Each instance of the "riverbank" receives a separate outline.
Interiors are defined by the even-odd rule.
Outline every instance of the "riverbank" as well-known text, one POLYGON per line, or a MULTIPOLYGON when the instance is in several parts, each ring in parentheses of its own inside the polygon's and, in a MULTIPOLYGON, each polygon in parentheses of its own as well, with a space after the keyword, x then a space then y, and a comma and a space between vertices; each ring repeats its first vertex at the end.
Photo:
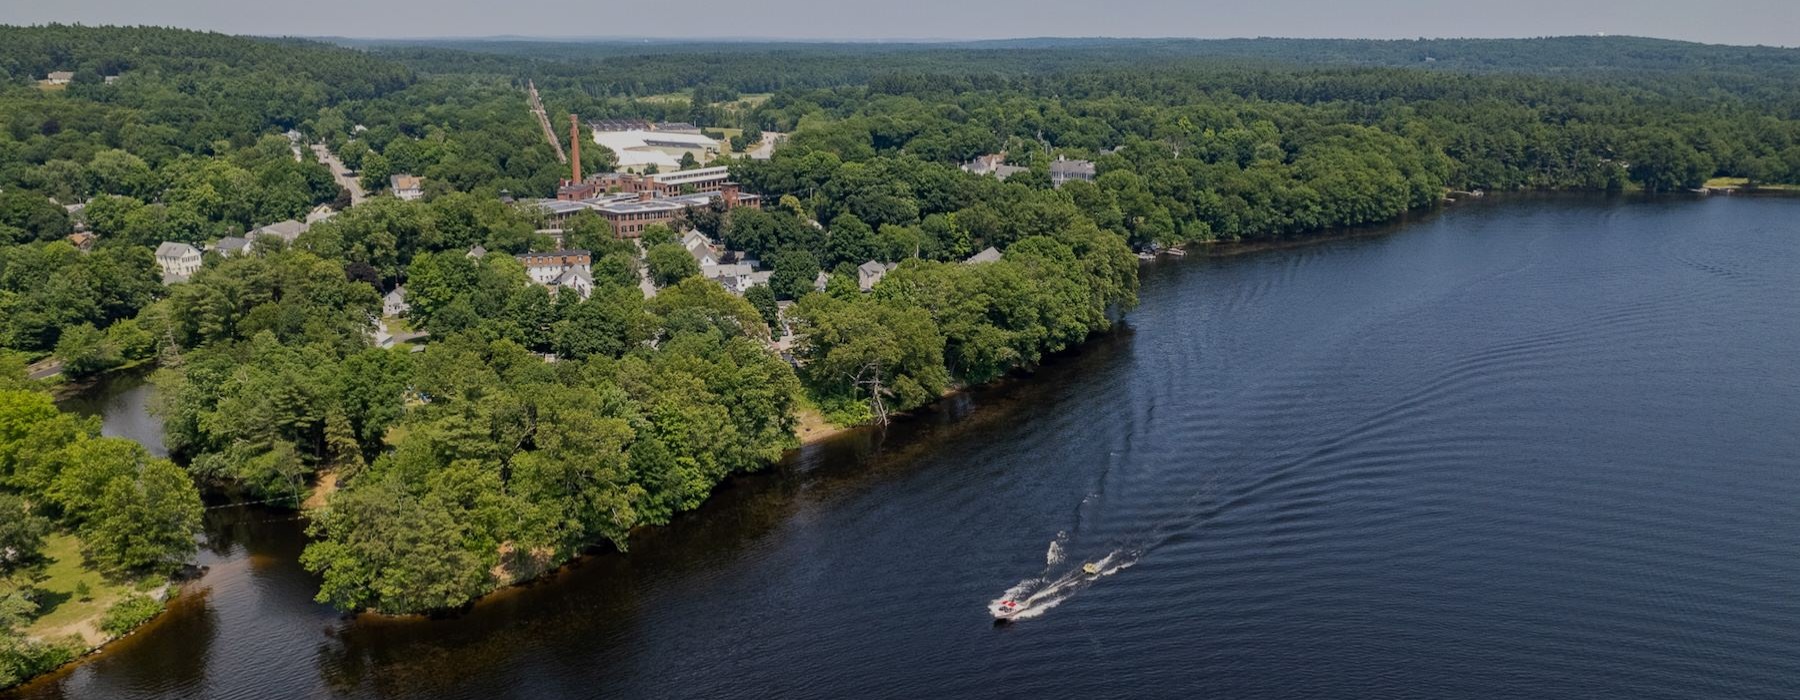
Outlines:
POLYGON ((28 641, 41 645, 39 658, 52 661, 28 677, 18 679, 19 685, 76 663, 125 638, 167 611, 169 603, 182 592, 179 580, 153 576, 120 579, 109 577, 85 565, 80 539, 67 532, 55 532, 45 538, 44 565, 38 578, 32 584, 41 613, 20 630, 28 641))

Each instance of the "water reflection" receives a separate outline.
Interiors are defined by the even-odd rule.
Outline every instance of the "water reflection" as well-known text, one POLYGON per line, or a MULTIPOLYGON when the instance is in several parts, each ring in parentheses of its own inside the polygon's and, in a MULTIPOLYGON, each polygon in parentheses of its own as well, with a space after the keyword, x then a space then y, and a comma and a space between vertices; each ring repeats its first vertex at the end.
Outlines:
POLYGON ((58 401, 58 405, 64 410, 88 416, 99 416, 102 420, 102 434, 111 437, 122 437, 141 442, 153 455, 167 457, 168 453, 164 445, 161 419, 151 413, 150 408, 155 396, 155 387, 148 380, 153 368, 139 368, 98 378, 88 387, 58 401))

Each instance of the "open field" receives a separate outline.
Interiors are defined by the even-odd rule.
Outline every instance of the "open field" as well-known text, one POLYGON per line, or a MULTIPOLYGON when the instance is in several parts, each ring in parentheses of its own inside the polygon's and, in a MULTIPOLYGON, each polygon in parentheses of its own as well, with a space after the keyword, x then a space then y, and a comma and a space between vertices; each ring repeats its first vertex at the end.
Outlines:
POLYGON ((47 578, 39 587, 47 593, 46 612, 26 628, 26 633, 38 638, 50 640, 63 638, 72 633, 80 636, 86 644, 93 645, 105 641, 106 636, 99 628, 99 621, 110 606, 131 592, 154 587, 155 581, 139 579, 114 581, 83 565, 79 539, 70 534, 59 531, 46 539, 45 555, 49 562, 45 570, 47 578), (90 590, 85 601, 76 591, 85 582, 90 590))

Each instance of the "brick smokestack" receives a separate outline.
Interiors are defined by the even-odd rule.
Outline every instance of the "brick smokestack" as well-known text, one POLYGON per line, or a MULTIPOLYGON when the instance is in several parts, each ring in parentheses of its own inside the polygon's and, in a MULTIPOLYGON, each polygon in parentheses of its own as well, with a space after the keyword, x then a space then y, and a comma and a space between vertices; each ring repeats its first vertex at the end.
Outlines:
POLYGON ((571 126, 571 146, 572 184, 579 184, 583 182, 580 157, 580 137, 578 117, 573 112, 570 116, 571 126))

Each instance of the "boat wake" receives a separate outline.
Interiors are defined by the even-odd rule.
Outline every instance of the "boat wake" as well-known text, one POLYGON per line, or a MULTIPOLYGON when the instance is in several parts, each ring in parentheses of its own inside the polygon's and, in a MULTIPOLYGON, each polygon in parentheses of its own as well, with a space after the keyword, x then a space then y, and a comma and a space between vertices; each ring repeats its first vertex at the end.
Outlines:
POLYGON ((1135 564, 1142 554, 1141 550, 1123 548, 1112 550, 1097 560, 1066 564, 1065 550, 1068 539, 1067 532, 1060 532, 1047 548, 1045 568, 1039 575, 1022 580, 1007 590, 989 604, 989 610, 997 619, 1022 620, 1035 618, 1104 578, 1115 574, 1135 564), (1088 573, 1085 567, 1090 563, 1095 567, 1095 573, 1088 573))

